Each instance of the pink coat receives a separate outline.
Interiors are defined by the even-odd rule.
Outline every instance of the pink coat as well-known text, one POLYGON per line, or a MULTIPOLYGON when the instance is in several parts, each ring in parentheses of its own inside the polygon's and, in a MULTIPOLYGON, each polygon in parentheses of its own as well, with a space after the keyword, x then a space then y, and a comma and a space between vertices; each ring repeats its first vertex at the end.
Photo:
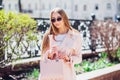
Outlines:
MULTIPOLYGON (((59 49, 65 51, 66 53, 64 54, 70 55, 69 51, 72 49, 74 49, 76 54, 73 56, 71 54, 70 58, 71 56, 71 60, 70 64, 71 64, 68 70, 73 71, 69 74, 66 74, 66 76, 69 76, 67 80, 75 80, 75 77, 74 64, 79 63, 82 61, 82 56, 81 52, 82 44, 82 38, 79 32, 74 32, 70 30, 69 30, 66 36, 63 41, 59 47, 59 49)), ((53 35, 49 35, 50 43, 50 48, 54 46, 57 46, 56 42, 53 38, 53 35)), ((50 60, 48 59, 47 58, 48 52, 47 54, 47 51, 44 55, 44 59, 46 60, 50 60)), ((70 63, 65 63, 68 64, 70 63)))
MULTIPOLYGON (((67 51, 66 52, 66 54, 68 54, 70 50, 70 49, 74 49, 76 53, 76 55, 75 56, 71 56, 72 59, 74 63, 80 63, 82 60, 82 55, 81 51, 82 47, 82 38, 79 32, 74 32, 70 30, 69 30, 66 37, 63 41, 61 45, 60 46, 61 50, 67 51)), ((53 35, 49 35, 50 43, 50 47, 57 46, 56 42, 53 38, 53 35)))

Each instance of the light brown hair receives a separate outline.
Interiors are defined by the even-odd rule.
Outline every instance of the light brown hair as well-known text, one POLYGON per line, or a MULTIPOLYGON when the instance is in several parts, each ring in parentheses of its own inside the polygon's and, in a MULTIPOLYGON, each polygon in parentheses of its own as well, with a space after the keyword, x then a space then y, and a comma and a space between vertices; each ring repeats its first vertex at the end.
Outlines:
MULTIPOLYGON (((41 51, 43 55, 46 51, 47 50, 49 49, 49 39, 48 35, 52 34, 55 35, 59 34, 58 29, 54 26, 52 22, 51 22, 50 23, 50 27, 46 32, 43 37, 42 43, 42 47, 41 50, 43 51, 41 51)), ((70 25, 69 20, 64 10, 59 8, 56 8, 52 10, 50 16, 50 22, 52 17, 52 15, 55 11, 56 12, 60 14, 63 20, 65 27, 65 29, 70 30, 68 29, 72 30, 73 29, 70 25)))

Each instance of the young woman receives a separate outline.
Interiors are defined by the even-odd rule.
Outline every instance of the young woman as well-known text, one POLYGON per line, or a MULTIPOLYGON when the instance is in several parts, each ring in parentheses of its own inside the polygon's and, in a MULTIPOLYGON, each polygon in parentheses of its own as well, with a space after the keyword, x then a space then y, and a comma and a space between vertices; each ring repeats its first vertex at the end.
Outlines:
MULTIPOLYGON (((59 8, 56 8, 51 11, 50 19, 51 23, 50 22, 50 27, 46 32, 44 35, 42 45, 42 51, 41 51, 43 61, 44 60, 52 60, 50 61, 55 60, 63 60, 64 64, 69 65, 68 70, 71 72, 68 74, 66 74, 67 78, 65 78, 65 80, 75 80, 75 76, 74 65, 76 63, 80 63, 82 60, 81 52, 82 42, 80 33, 76 30, 74 29, 70 26, 68 18, 64 10, 59 8)), ((43 76, 40 80, 44 79, 43 76)), ((51 79, 54 80, 60 80, 58 79, 51 79)), ((46 78, 45 80, 47 80, 46 78)), ((64 77, 63 79, 64 80, 64 77)))

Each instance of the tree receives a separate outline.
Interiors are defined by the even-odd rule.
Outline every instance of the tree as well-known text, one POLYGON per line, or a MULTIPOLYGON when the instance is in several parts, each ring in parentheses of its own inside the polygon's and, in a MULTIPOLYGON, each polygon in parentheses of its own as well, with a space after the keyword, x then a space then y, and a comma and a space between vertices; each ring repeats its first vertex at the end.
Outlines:
POLYGON ((1 11, 3 7, 2 4, 2 0, 0 0, 0 9, 1 11))
POLYGON ((120 23, 116 23, 110 20, 106 21, 94 21, 94 25, 92 26, 93 28, 93 32, 92 33, 96 36, 93 36, 95 39, 101 41, 102 46, 104 46, 104 48, 105 48, 108 55, 108 57, 110 61, 114 61, 117 60, 118 62, 118 56, 116 54, 117 49, 120 47, 120 32, 119 25, 120 23))
POLYGON ((4 39, 4 28, 5 30, 4 26, 6 26, 6 16, 3 11, 0 11, 0 61, 4 59, 4 50, 3 49, 5 48, 4 39))
POLYGON ((18 0, 18 2, 19 12, 22 12, 22 9, 21 0, 18 0))
POLYGON ((8 12, 7 15, 3 10, 1 11, 0 12, 0 34, 1 32, 0 37, 0 54, 3 54, 1 55, 5 54, 5 51, 7 51, 6 53, 10 55, 12 57, 14 55, 16 55, 18 59, 20 56, 20 55, 24 54, 24 53, 28 48, 30 41, 38 39, 37 38, 36 34, 35 36, 36 30, 36 21, 30 18, 31 17, 25 14, 20 14, 22 13, 17 14, 12 12, 8 12), (6 50, 9 50, 7 49, 11 50, 11 52, 6 50), (14 42, 14 46, 13 44, 14 42))

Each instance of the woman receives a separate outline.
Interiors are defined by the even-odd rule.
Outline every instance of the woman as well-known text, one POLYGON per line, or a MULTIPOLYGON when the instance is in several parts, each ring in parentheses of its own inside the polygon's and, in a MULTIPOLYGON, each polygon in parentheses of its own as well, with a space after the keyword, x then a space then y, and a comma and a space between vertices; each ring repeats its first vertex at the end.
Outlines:
MULTIPOLYGON (((51 23, 50 22, 50 27, 46 33, 44 35, 42 45, 42 51, 41 51, 43 61, 44 60, 52 60, 50 61, 55 60, 63 60, 63 63, 69 66, 68 69, 71 72, 68 74, 66 74, 67 78, 61 80, 75 80, 75 76, 74 65, 76 63, 80 63, 82 61, 81 50, 81 45, 82 47, 81 40, 82 42, 80 34, 77 30, 74 29, 70 26, 68 18, 66 14, 63 9, 57 8, 56 8, 51 11, 50 19, 51 23)), ((56 80, 55 78, 54 80, 56 80)))

